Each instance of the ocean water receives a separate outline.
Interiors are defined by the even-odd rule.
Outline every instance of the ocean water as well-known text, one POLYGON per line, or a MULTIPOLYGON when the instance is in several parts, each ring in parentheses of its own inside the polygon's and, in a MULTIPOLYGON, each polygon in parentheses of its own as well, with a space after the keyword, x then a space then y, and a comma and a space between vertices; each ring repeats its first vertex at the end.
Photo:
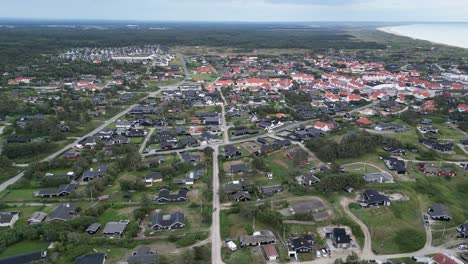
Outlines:
POLYGON ((460 47, 468 49, 468 23, 428 23, 426 24, 416 24, 400 26, 394 26, 390 27, 380 28, 380 30, 390 33, 433 42, 453 46, 460 47))

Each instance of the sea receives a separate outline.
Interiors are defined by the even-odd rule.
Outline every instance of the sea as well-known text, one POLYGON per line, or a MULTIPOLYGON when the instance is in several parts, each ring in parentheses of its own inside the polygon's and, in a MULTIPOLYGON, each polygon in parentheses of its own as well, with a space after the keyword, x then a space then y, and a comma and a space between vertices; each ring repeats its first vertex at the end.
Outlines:
POLYGON ((409 37, 416 39, 425 40, 435 43, 443 44, 468 49, 468 23, 422 23, 418 24, 413 24, 397 26, 384 27, 377 29, 385 32, 397 35, 409 37))

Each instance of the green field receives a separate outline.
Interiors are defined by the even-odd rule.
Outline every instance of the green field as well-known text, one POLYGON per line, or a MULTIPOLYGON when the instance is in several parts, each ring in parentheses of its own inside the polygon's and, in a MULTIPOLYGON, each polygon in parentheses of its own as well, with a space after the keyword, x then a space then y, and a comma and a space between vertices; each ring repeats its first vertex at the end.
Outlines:
POLYGON ((389 207, 369 208, 358 208, 358 206, 350 206, 350 210, 367 225, 371 234, 373 251, 379 254, 386 254, 410 252, 416 251, 424 246, 426 234, 425 233, 421 214, 422 210, 421 206, 416 198, 411 197, 409 201, 395 202, 389 207))
POLYGON ((25 253, 41 250, 46 250, 49 244, 50 243, 39 241, 25 241, 18 243, 11 246, 7 248, 2 252, 0 254, 0 258, 5 257, 12 256, 20 254, 25 253))

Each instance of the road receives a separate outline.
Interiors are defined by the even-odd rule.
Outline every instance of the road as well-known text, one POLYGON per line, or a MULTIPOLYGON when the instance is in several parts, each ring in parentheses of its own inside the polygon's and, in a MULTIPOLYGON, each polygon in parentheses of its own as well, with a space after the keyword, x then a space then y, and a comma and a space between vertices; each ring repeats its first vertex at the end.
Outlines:
POLYGON ((221 90, 221 88, 218 88, 218 93, 219 91, 223 104, 221 105, 222 113, 222 118, 221 116, 222 121, 221 123, 223 134, 223 140, 225 144, 229 144, 229 139, 228 128, 225 116, 225 107, 227 104, 227 102, 221 90))
POLYGON ((348 198, 342 198, 340 201, 340 205, 341 205, 345 212, 352 220, 358 224, 363 232, 364 236, 364 244, 361 250, 360 258, 364 259, 372 259, 374 255, 372 251, 371 244, 371 235, 369 230, 366 225, 349 210, 349 204, 354 201, 353 200, 348 198))
MULTIPOLYGON (((50 161, 54 159, 69 149, 74 147, 81 141, 88 137, 92 136, 116 121, 123 116, 130 112, 132 108, 133 108, 139 104, 132 104, 122 111, 106 121, 98 127, 93 130, 85 135, 77 139, 73 142, 63 147, 47 157, 42 160, 42 162, 46 161, 50 161)), ((4 190, 9 186, 15 183, 19 180, 25 175, 23 171, 14 177, 4 182, 0 186, 0 192, 4 190)), ((140 100, 140 102, 150 97, 153 97, 160 93, 163 89, 159 89, 158 91, 152 92, 148 95, 140 100)))
POLYGON ((211 258, 213 264, 222 264, 223 262, 221 256, 221 248, 222 244, 220 232, 220 209, 219 186, 219 165, 218 160, 219 150, 218 146, 214 146, 213 159, 213 208, 211 232, 212 242, 211 258))
POLYGON ((184 55, 180 53, 177 53, 177 55, 179 58, 181 62, 185 77, 185 80, 191 80, 191 76, 189 71, 186 65, 186 61, 184 55))
POLYGON ((142 154, 144 150, 149 139, 150 139, 152 134, 156 128, 154 127, 153 127, 149 129, 148 133, 145 138, 143 142, 140 147, 139 152, 141 154, 142 154))
MULTIPOLYGON (((454 255, 457 253, 455 251, 444 248, 444 246, 440 246, 436 247, 432 246, 432 233, 430 227, 425 226, 426 236, 426 242, 423 248, 415 252, 406 253, 398 254, 376 255, 372 250, 372 239, 371 234, 367 226, 349 210, 349 204, 354 200, 347 198, 343 198, 340 200, 340 204, 348 216, 359 225, 364 234, 365 242, 360 254, 360 258, 370 260, 374 259, 384 261, 390 259, 411 257, 414 256, 421 257, 432 254, 437 253, 444 253, 450 255, 454 255)), ((317 262, 310 261, 312 262, 306 262, 311 264, 317 262)))

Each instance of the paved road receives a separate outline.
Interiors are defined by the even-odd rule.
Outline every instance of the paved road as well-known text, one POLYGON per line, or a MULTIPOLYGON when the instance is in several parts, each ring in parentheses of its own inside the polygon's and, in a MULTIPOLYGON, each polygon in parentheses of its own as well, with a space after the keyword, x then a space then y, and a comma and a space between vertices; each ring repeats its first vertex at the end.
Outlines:
MULTIPOLYGON (((82 140, 86 138, 95 134, 116 121, 120 118, 128 113, 134 107, 139 104, 134 104, 129 106, 124 110, 106 121, 101 125, 85 135, 79 138, 73 142, 63 147, 54 153, 43 159, 42 162, 46 161, 50 161, 57 157, 69 149, 75 146, 82 140)), ((0 191, 5 190, 9 186, 15 183, 19 180, 24 176, 24 172, 21 173, 10 179, 0 185, 0 191)), ((158 94, 163 90, 161 89, 151 93, 147 96, 141 99, 140 102, 150 97, 156 96, 158 94)))
POLYGON ((220 93, 221 99, 222 99, 224 103, 221 105, 222 111, 222 115, 221 119, 222 119, 221 125, 223 132, 223 140, 225 144, 229 144, 229 141, 228 128, 225 116, 225 107, 227 104, 227 102, 220 88, 218 88, 218 92, 220 93))
POLYGON ((352 220, 358 224, 363 232, 364 236, 364 244, 361 250, 361 254, 360 257, 364 259, 371 259, 374 255, 372 251, 371 244, 371 235, 369 230, 367 226, 349 210, 349 203, 354 202, 352 199, 346 198, 342 198, 340 201, 340 205, 341 205, 345 212, 352 220))
POLYGON ((221 256, 221 248, 222 244, 220 232, 220 209, 219 186, 219 167, 218 160, 219 150, 218 146, 214 146, 213 161, 213 206, 214 210, 212 216, 212 222, 211 231, 212 243, 211 258, 213 264, 222 264, 223 262, 221 256))
POLYGON ((185 80, 190 80, 191 78, 191 76, 186 64, 186 61, 184 55, 181 53, 177 53, 177 55, 179 58, 181 62, 185 77, 185 80))
MULTIPOLYGON (((449 255, 455 255, 456 251, 451 250, 447 249, 443 246, 436 247, 432 246, 432 233, 430 227, 425 227, 426 235, 426 242, 423 248, 415 252, 406 253, 398 254, 376 255, 372 250, 372 240, 370 232, 367 226, 349 210, 349 204, 354 200, 347 198, 342 198, 340 201, 340 205, 342 206, 346 214, 354 221, 359 225, 362 230, 364 234, 365 239, 363 248, 360 255, 361 258, 369 260, 374 259, 384 261, 390 259, 411 257, 414 256, 421 257, 432 254, 437 253, 445 253, 449 255)), ((312 261, 306 263, 316 263, 312 261)))
POLYGON ((145 138, 143 142, 140 147, 139 152, 141 155, 146 147, 146 145, 148 141, 151 137, 152 134, 156 128, 155 127, 151 127, 148 132, 148 133, 145 138))

